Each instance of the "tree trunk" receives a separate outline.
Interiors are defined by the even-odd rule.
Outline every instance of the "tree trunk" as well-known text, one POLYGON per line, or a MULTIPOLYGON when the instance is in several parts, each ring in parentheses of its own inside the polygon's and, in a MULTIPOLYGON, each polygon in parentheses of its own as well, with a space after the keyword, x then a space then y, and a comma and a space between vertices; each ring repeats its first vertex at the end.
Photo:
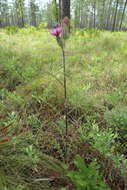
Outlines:
POLYGON ((106 27, 107 31, 109 28, 109 24, 111 13, 111 8, 112 0, 110 0, 108 9, 107 14, 108 14, 107 18, 106 27))
POLYGON ((61 0, 61 19, 65 19, 63 18, 68 17, 70 20, 70 0, 61 0))
POLYGON ((94 1, 93 10, 94 14, 93 12, 93 28, 96 28, 96 1, 94 1))
POLYGON ((36 26, 36 7, 35 0, 30 0, 30 23, 32 26, 36 26))
POLYGON ((62 2, 61 4, 61 0, 59 0, 59 22, 61 22, 61 8, 62 10, 61 6, 62 2))
POLYGON ((56 0, 54 0, 55 8, 55 18, 57 23, 59 23, 59 16, 58 5, 56 0))
POLYGON ((114 18, 112 30, 113 32, 115 30, 116 22, 117 14, 118 8, 119 0, 117 0, 116 5, 115 13, 114 18))
POLYGON ((102 5, 102 16, 101 25, 101 29, 105 29, 105 21, 106 13, 105 15, 106 11, 105 13, 105 7, 106 3, 105 0, 103 0, 102 5))
POLYGON ((127 4, 127 0, 126 0, 124 6, 121 19, 119 29, 120 31, 121 29, 124 17, 127 4))
POLYGON ((75 30, 78 26, 78 22, 79 24, 78 19, 78 7, 76 6, 74 14, 75 18, 74 20, 74 24, 75 30))

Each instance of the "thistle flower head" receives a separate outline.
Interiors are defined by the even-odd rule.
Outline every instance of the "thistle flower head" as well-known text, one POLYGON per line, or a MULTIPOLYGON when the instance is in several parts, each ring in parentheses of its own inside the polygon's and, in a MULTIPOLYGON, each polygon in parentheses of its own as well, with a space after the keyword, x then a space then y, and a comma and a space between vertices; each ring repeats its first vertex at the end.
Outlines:
POLYGON ((59 27, 54 28, 51 32, 52 35, 58 37, 59 37, 63 30, 61 26, 57 26, 59 27))
POLYGON ((64 24, 69 25, 70 23, 70 19, 68 17, 64 17, 63 22, 64 24))

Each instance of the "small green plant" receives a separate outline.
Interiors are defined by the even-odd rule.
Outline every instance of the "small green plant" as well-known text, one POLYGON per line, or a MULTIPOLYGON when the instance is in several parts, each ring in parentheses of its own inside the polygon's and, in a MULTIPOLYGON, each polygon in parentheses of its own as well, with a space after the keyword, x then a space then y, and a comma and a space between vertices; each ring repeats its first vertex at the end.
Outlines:
POLYGON ((8 90, 4 88, 0 90, 0 100, 4 100, 7 96, 8 94, 8 90))
POLYGON ((96 161, 97 160, 92 161, 89 166, 86 166, 86 165, 83 159, 78 155, 77 155, 74 162, 78 170, 79 171, 69 171, 67 175, 71 179, 75 186, 77 190, 104 190, 109 189, 105 186, 107 185, 102 181, 102 178, 100 174, 99 173, 99 166, 96 161))
POLYGON ((43 22, 39 24, 38 29, 41 30, 45 30, 47 28, 48 24, 47 22, 43 22))
POLYGON ((118 106, 117 106, 110 111, 109 110, 105 112, 104 117, 106 121, 108 126, 114 128, 112 129, 117 130, 121 131, 121 130, 125 131, 126 134, 127 128, 127 106, 120 105, 118 106))
POLYGON ((121 95, 119 91, 114 90, 109 94, 107 95, 106 100, 107 104, 114 106, 118 104, 119 102, 120 101, 121 101, 123 97, 121 95))
POLYGON ((25 25, 25 27, 20 29, 19 32, 22 34, 28 35, 36 32, 37 30, 37 28, 33 26, 27 25, 25 25))
MULTIPOLYGON (((57 139, 49 139, 50 144, 51 144, 60 157, 63 161, 64 159, 64 147, 61 147, 61 145, 58 141, 57 143, 57 139)), ((60 139, 63 141, 64 144, 64 138, 60 139)))
POLYGON ((100 152, 106 155, 107 155, 111 156, 109 155, 114 151, 115 147, 114 144, 115 146, 115 140, 118 136, 118 135, 113 133, 113 130, 109 128, 110 129, 99 129, 98 125, 94 124, 93 123, 92 129, 89 134, 90 139, 92 139, 92 142, 91 143, 94 148, 100 152))
POLYGON ((19 28, 17 26, 13 25, 11 26, 7 26, 6 29, 6 33, 10 35, 10 34, 14 34, 18 32, 19 30, 19 28))
POLYGON ((94 122, 90 128, 89 128, 85 126, 83 126, 79 128, 80 138, 81 141, 89 142, 92 146, 92 147, 101 153, 103 153, 105 155, 110 156, 114 150, 115 148, 115 140, 118 136, 116 132, 115 134, 111 128, 107 129, 99 129, 98 125, 95 123, 94 122))
POLYGON ((26 186, 20 184, 13 190, 26 190, 26 186))
POLYGON ((36 115, 34 114, 32 114, 28 116, 27 119, 27 123, 32 129, 36 129, 39 128, 40 124, 40 122, 36 115))
POLYGON ((25 148, 25 151, 27 155, 27 156, 26 160, 30 163, 27 163, 27 165, 31 165, 32 163, 32 169, 36 171, 37 171, 37 164, 39 161, 39 154, 35 148, 34 149, 33 145, 29 145, 29 146, 25 148))

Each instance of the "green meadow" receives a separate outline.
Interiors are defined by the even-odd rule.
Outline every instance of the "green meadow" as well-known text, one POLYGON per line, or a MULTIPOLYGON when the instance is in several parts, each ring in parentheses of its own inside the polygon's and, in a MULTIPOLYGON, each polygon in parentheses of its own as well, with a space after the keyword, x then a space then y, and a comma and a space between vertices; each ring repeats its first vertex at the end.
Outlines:
POLYGON ((36 29, 31 27, 16 30, 0 29, 0 131, 1 135, 0 140, 9 139, 6 144, 0 143, 0 190, 72 190, 76 189, 81 190, 85 189, 80 188, 79 181, 85 179, 88 184, 93 182, 95 188, 89 186, 86 190, 100 190, 118 189, 125 190, 127 183, 127 91, 127 32, 113 32, 83 29, 72 32, 70 37, 66 44, 66 60, 67 96, 69 137, 68 138, 68 163, 65 164, 65 132, 64 99, 63 74, 63 69, 61 51, 54 37, 50 35, 50 31, 46 30, 36 29), (80 167, 83 160, 87 167, 81 172, 80 167), (79 173, 74 175, 77 166, 79 173), (54 181, 45 180, 45 178, 52 178, 54 181), (80 159, 75 155, 80 155, 80 159), (75 167, 75 163, 79 162, 75 167), (97 182, 103 185, 98 185, 97 182), (84 173, 84 179, 82 172, 84 173))

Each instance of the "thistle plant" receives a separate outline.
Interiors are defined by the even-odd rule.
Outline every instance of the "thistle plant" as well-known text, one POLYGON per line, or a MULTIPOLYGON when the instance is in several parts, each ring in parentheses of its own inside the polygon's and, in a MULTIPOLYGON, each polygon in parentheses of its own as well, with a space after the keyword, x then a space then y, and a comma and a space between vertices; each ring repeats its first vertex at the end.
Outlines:
POLYGON ((69 20, 66 16, 63 20, 62 24, 61 25, 54 28, 51 32, 52 35, 56 37, 56 40, 58 44, 61 49, 62 53, 62 58, 63 72, 64 78, 63 78, 64 94, 64 105, 65 121, 65 160, 67 163, 68 147, 68 115, 67 98, 67 88, 66 71, 66 64, 65 49, 65 45, 66 39, 70 36, 68 35, 69 33, 69 20))

